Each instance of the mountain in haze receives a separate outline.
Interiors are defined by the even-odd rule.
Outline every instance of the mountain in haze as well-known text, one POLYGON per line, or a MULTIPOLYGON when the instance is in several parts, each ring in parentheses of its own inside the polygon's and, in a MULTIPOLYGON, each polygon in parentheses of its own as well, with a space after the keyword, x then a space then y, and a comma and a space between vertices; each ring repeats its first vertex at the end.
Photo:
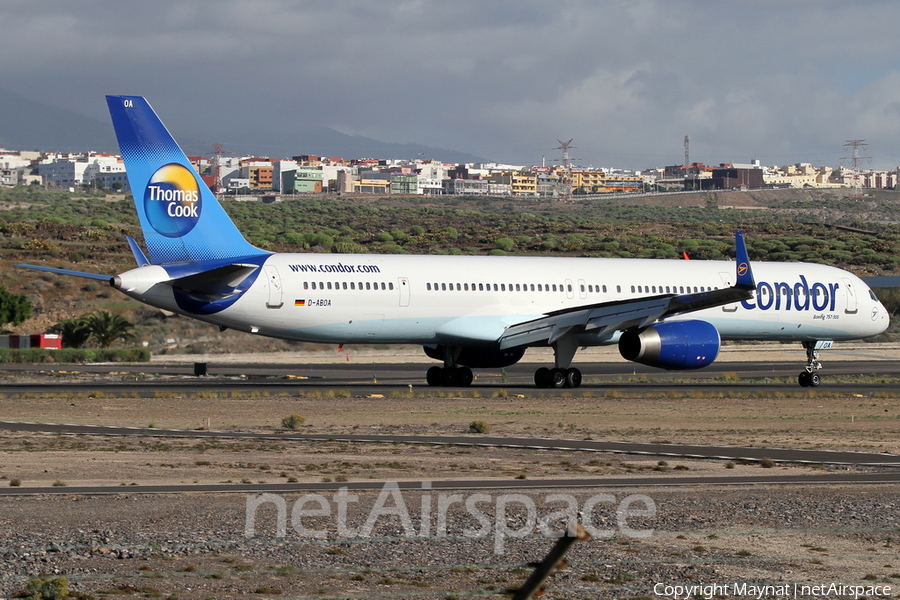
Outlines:
POLYGON ((6 89, 0 88, 0 147, 9 150, 33 150, 67 152, 78 152, 90 150, 105 152, 117 152, 118 147, 110 126, 75 112, 46 105, 19 95, 6 89))
MULTIPOLYGON (((75 112, 46 105, 19 95, 9 90, 0 88, 0 147, 9 150, 33 150, 67 152, 97 151, 118 153, 118 146, 111 126, 75 112)), ((482 158, 462 152, 409 143, 405 144, 390 143, 355 135, 348 135, 326 127, 315 127, 291 132, 256 132, 242 137, 240 141, 226 144, 225 153, 236 156, 247 155, 274 158, 283 158, 305 154, 348 158, 434 159, 449 163, 484 162, 482 158)), ((175 135, 186 153, 193 155, 210 155, 213 141, 200 141, 197 136, 175 135)))

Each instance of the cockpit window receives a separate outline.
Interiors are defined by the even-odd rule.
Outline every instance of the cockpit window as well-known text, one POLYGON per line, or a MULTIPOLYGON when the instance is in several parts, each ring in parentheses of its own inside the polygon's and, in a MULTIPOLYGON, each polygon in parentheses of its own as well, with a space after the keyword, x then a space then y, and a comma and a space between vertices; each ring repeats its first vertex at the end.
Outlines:
POLYGON ((874 292, 870 289, 868 290, 869 292, 870 298, 874 301, 878 302, 879 301, 877 297, 874 292))

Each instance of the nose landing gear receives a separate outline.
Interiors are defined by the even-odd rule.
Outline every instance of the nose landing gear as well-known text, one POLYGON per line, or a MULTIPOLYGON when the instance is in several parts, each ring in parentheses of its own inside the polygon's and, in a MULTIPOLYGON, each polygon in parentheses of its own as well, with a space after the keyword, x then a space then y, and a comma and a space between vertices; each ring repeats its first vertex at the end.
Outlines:
POLYGON ((810 341, 802 343, 805 349, 807 357, 807 363, 804 371, 799 374, 798 378, 798 382, 801 387, 815 387, 819 386, 821 379, 817 371, 821 369, 822 365, 819 359, 819 352, 821 348, 826 348, 831 346, 831 342, 823 342, 810 341))

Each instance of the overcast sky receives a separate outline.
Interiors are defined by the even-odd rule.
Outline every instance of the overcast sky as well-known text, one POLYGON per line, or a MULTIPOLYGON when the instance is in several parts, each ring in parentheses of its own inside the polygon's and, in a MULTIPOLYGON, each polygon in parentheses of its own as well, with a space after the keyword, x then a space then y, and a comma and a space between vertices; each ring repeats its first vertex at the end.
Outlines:
POLYGON ((557 140, 574 138, 572 156, 579 164, 639 169, 683 162, 685 134, 690 136, 690 160, 713 164, 760 159, 765 165, 804 162, 837 166, 851 152, 842 145, 852 139, 866 139, 873 169, 900 166, 900 6, 896 0, 481 0, 432 1, 156 0, 152 2, 83 0, 3 0, 0 4, 0 85, 21 95, 109 122, 103 94, 145 95, 177 138, 182 133, 228 144, 250 131, 288 132, 306 125, 321 125, 390 142, 412 142, 467 152, 498 161, 533 164, 560 158, 557 140))

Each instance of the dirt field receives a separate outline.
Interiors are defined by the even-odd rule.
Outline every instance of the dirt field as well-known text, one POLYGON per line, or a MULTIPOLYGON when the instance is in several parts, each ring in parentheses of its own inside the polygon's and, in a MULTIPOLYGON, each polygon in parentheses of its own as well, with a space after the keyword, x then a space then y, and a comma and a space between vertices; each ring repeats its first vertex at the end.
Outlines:
MULTIPOLYGON (((489 492, 478 507, 489 526, 485 535, 471 535, 482 523, 466 504, 479 492, 460 490, 458 499, 425 490, 392 495, 360 491, 346 509, 351 535, 338 532, 338 495, 323 492, 330 516, 315 516, 299 494, 284 495, 288 531, 281 537, 272 506, 258 510, 255 535, 247 537, 248 507, 256 494, 129 495, 130 484, 321 481, 434 481, 448 479, 740 475, 760 472, 760 465, 593 453, 369 444, 64 436, 0 432, 0 485, 45 486, 106 485, 123 487, 118 496, 0 497, 0 597, 8 597, 39 573, 66 576, 72 588, 99 597, 231 598, 276 596, 295 598, 432 598, 499 597, 498 592, 522 583, 530 571, 526 563, 541 559, 553 544, 530 517, 521 495, 535 504, 538 519, 561 509, 551 494, 568 496, 580 511, 591 505, 596 538, 575 545, 568 569, 559 572, 548 586, 550 598, 655 598, 654 585, 719 584, 718 598, 751 595, 746 586, 827 583, 867 586, 900 584, 896 485, 623 488, 489 492), (637 512, 623 529, 619 507, 634 501, 637 512), (359 534, 377 506, 383 507, 367 538, 359 534), (408 509, 411 530, 396 511, 398 498, 408 509), (500 532, 527 531, 526 537, 498 536, 500 532), (440 506, 444 506, 445 530, 439 533, 440 506), (324 532, 320 540, 300 532, 324 532)), ((868 451, 900 453, 900 399, 818 394, 789 399, 705 398, 601 398, 576 389, 556 399, 444 397, 353 398, 325 392, 306 397, 213 398, 0 398, 0 420, 79 423, 141 427, 279 430, 282 417, 296 413, 307 418, 301 432, 461 434, 474 419, 489 423, 492 435, 868 451)), ((818 471, 823 467, 775 466, 765 474, 793 474, 818 471)), ((840 597, 808 590, 799 598, 840 597)), ((882 588, 858 596, 881 597, 882 588)))

